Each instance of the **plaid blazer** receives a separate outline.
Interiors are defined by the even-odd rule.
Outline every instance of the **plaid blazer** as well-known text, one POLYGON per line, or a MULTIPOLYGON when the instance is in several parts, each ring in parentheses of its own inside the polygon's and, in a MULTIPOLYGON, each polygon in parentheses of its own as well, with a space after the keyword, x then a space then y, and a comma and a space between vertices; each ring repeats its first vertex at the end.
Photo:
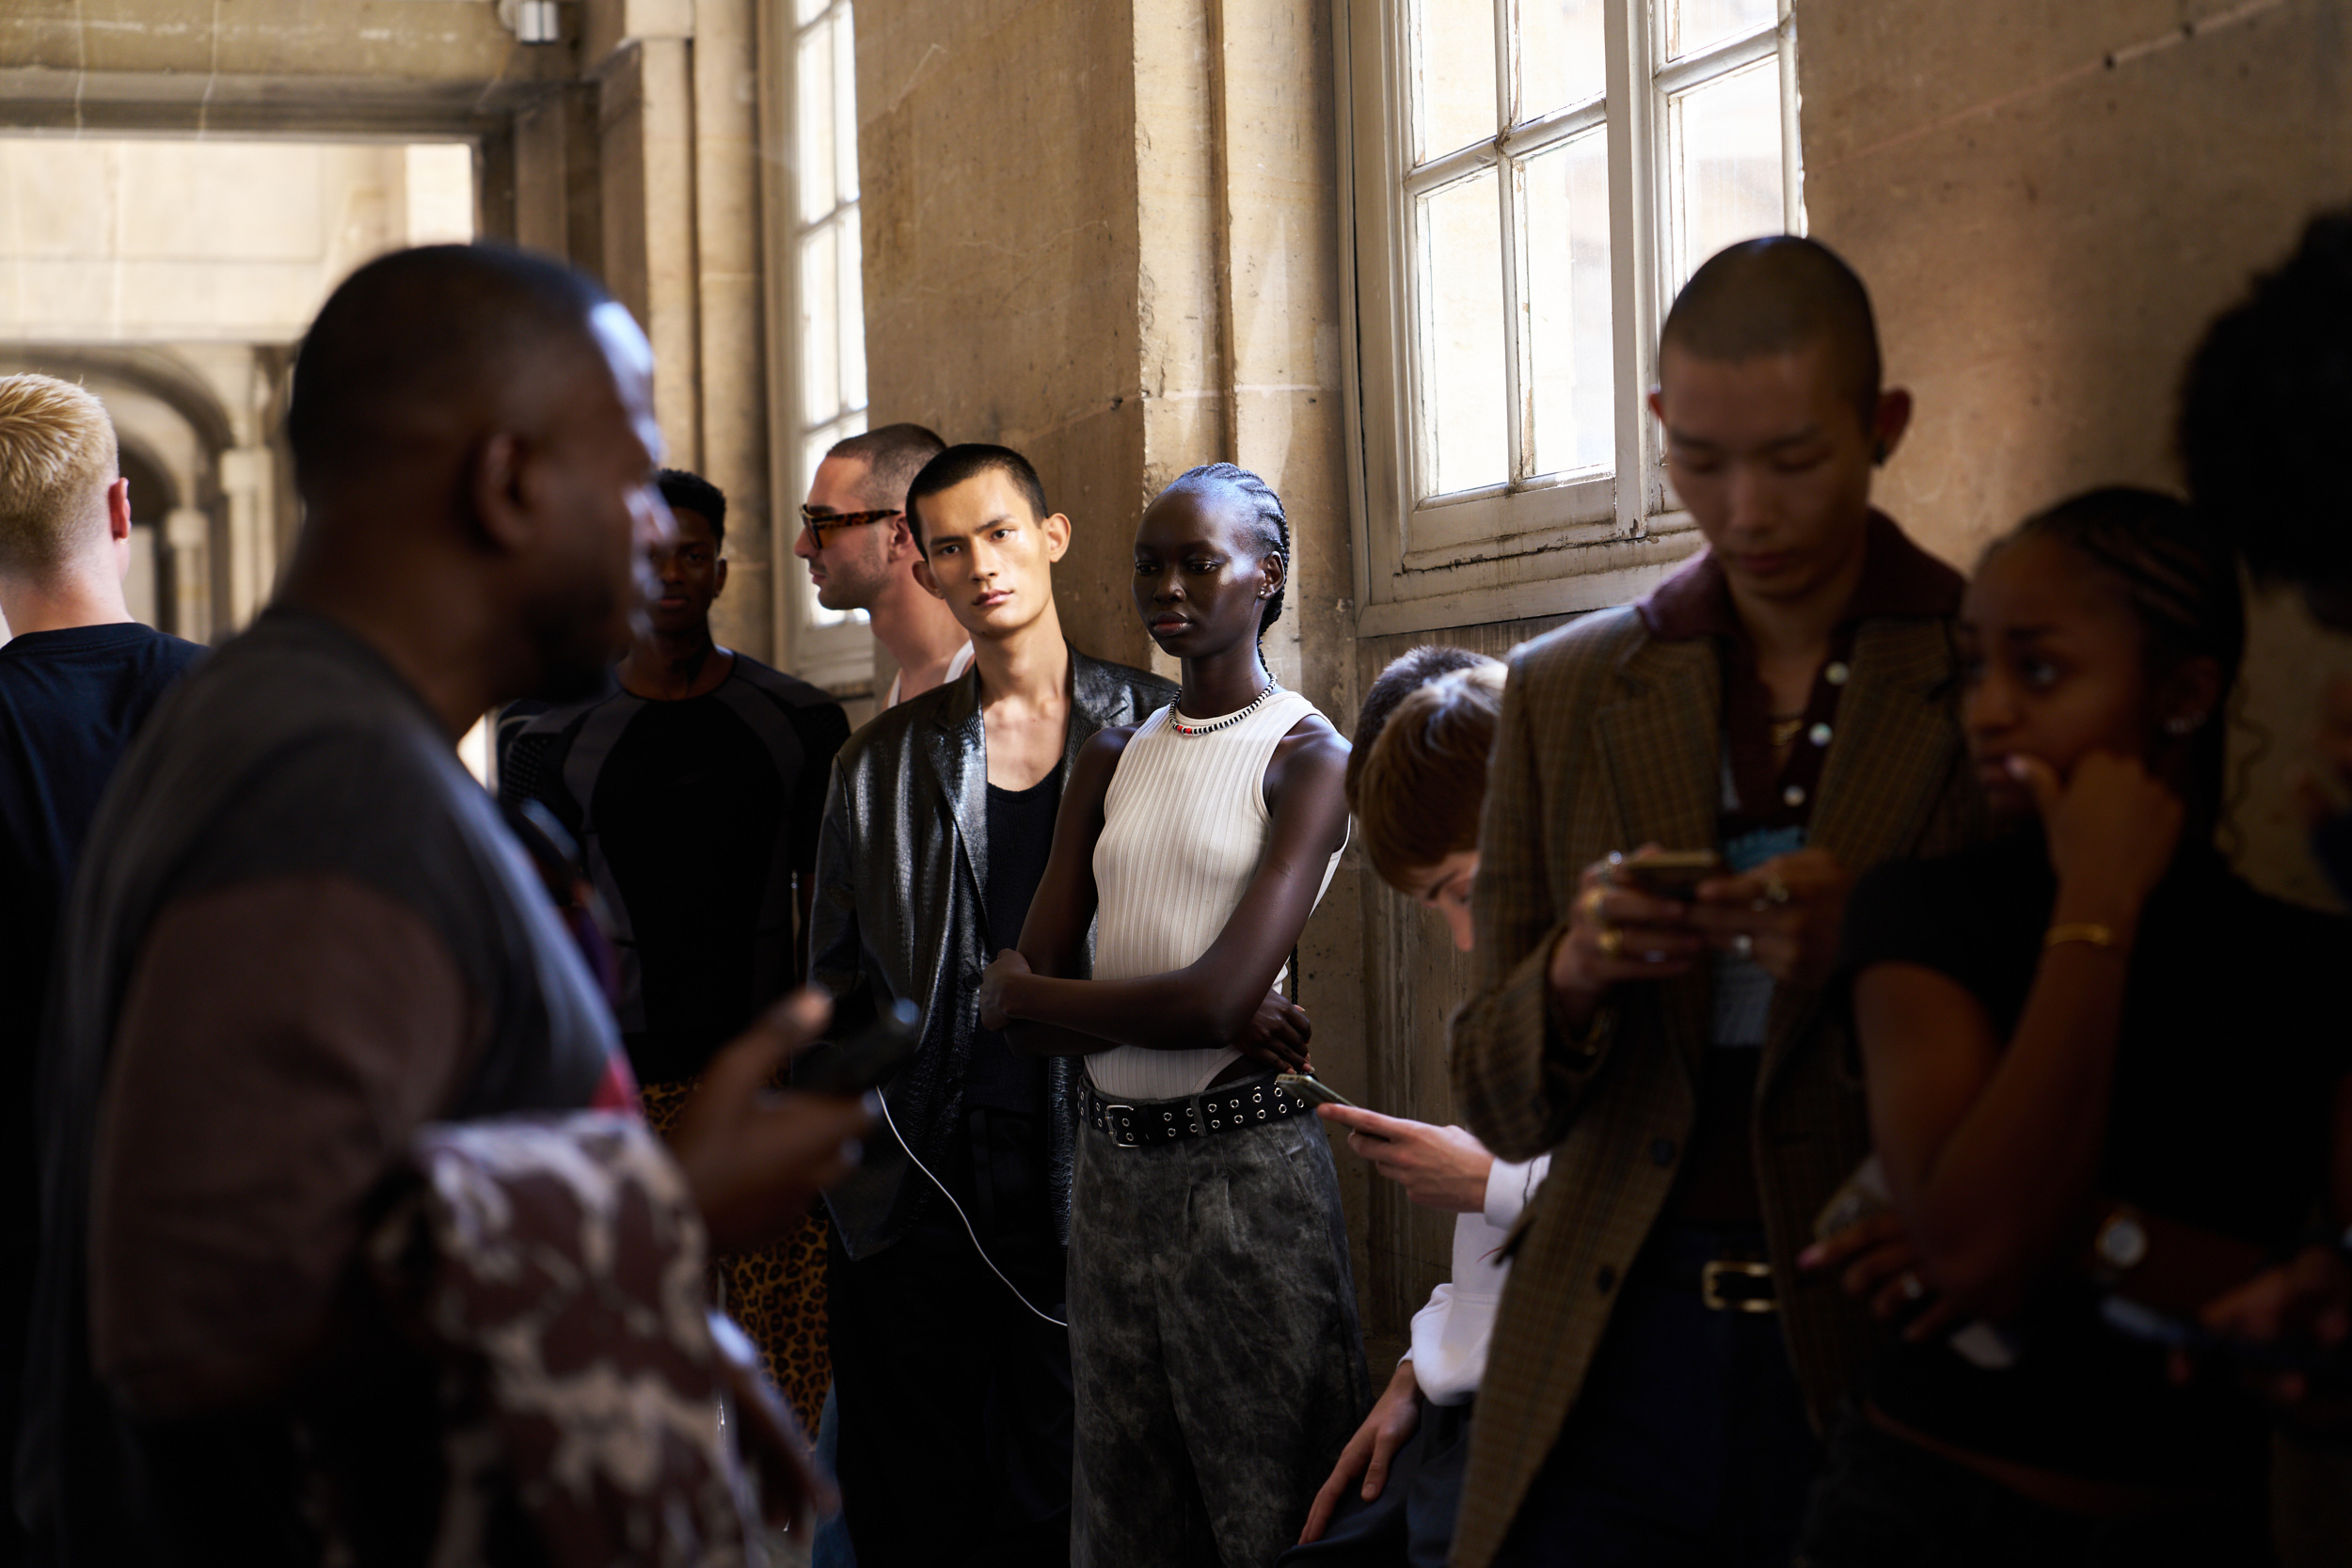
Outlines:
MULTIPOLYGON (((1589 1050, 1580 1050, 1549 1026, 1545 970, 1589 863, 1650 841, 1680 848, 1716 844, 1721 782, 1721 666, 1712 638, 1659 640, 1631 607, 1586 616, 1513 653, 1483 819, 1472 993, 1452 1024, 1454 1083, 1468 1126, 1504 1160, 1553 1153, 1552 1168, 1512 1238, 1516 1252, 1481 1386, 1454 1556, 1455 1568, 1483 1568, 1499 1546, 1573 1404, 1622 1281, 1662 1209, 1696 1117, 1695 1085, 1711 1026, 1711 977, 1706 967, 1679 980, 1622 988, 1589 1050)), ((1956 661, 1944 618, 1862 620, 1807 834, 1852 874, 1883 860, 1947 852, 1980 836, 1982 805, 1958 731, 1956 661)), ((1800 1278, 1791 1266, 1818 1211, 1869 1149, 1861 1086, 1844 1017, 1819 994, 1781 987, 1774 997, 1759 1069, 1753 1126, 1756 1176, 1786 1337, 1815 1423, 1824 1423, 1874 1340, 1871 1321, 1829 1280, 1800 1278)))

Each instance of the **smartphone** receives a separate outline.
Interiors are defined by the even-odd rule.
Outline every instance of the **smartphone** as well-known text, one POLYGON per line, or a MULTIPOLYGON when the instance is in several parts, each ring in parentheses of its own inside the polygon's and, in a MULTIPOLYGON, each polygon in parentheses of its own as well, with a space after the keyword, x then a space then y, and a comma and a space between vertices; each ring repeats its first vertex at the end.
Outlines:
POLYGON ((1610 873, 1614 883, 1649 895, 1687 902, 1692 898, 1700 882, 1724 875, 1726 867, 1720 854, 1712 850, 1662 851, 1619 862, 1610 873))
POLYGON ((922 1011, 910 1000, 897 999, 878 1008, 872 1022, 850 1038, 818 1048, 793 1069, 792 1087, 808 1092, 847 1097, 860 1095, 881 1086, 914 1052, 921 1040, 922 1011))
POLYGON ((2305 1341, 2250 1341, 2219 1335, 2190 1319, 2176 1316, 2118 1293, 2102 1297, 2099 1315, 2108 1327, 2133 1340, 2174 1350, 2244 1371, 2267 1374, 2298 1373, 2313 1383, 2335 1388, 2352 1386, 2352 1350, 2344 1346, 2323 1347, 2305 1341))
POLYGON ((1362 1109, 1342 1093, 1310 1073, 1286 1072, 1278 1075, 1276 1081, 1279 1086, 1311 1105, 1329 1103, 1362 1109))
POLYGON ((1867 1157, 1852 1171, 1816 1216, 1811 1226, 1816 1239, 1823 1242, 1873 1215, 1893 1209, 1893 1198, 1881 1158, 1875 1153, 1867 1157))

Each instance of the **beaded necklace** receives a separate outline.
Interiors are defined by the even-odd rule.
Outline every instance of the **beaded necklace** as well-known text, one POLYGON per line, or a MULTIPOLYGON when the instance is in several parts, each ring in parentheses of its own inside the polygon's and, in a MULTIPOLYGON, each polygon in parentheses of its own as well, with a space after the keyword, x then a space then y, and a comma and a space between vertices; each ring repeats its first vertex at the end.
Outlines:
POLYGON ((1206 721, 1188 721, 1171 701, 1169 707, 1169 722, 1172 729, 1184 736, 1198 736, 1216 732, 1240 723, 1261 707, 1279 689, 1279 682, 1270 677, 1267 686, 1247 705, 1229 714, 1206 721))

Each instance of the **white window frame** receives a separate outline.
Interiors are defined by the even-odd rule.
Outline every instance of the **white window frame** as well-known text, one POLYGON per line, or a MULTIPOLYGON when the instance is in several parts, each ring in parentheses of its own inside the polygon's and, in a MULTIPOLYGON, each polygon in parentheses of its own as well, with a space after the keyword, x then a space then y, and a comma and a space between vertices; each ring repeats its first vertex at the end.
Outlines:
MULTIPOLYGON (((1356 331, 1343 334, 1359 635, 1384 635, 1595 609, 1636 598, 1700 546, 1688 514, 1676 510, 1664 481, 1661 439, 1644 401, 1655 379, 1655 345, 1683 242, 1673 203, 1661 199, 1672 179, 1668 104, 1673 96, 1776 55, 1781 87, 1784 221, 1789 233, 1804 231, 1792 0, 1779 0, 1776 24, 1667 62, 1663 0, 1606 0, 1604 96, 1412 168, 1409 0, 1333 0, 1341 114, 1343 299, 1356 331), (1419 502, 1416 367, 1408 207, 1419 193, 1551 146, 1603 124, 1607 127, 1613 379, 1617 410, 1613 473, 1555 476, 1524 474, 1523 433, 1531 420, 1519 373, 1510 373, 1515 477, 1504 483, 1419 502)), ((1509 370, 1522 368, 1527 353, 1508 304, 1517 287, 1513 182, 1501 181, 1509 370)), ((1509 81, 1517 35, 1518 0, 1497 0, 1498 91, 1509 81)))
POLYGON ((799 21, 799 0, 765 0, 758 8, 761 99, 771 110, 763 166, 763 198, 770 219, 766 287, 771 325, 768 342, 771 474, 778 502, 772 610, 782 664, 793 673, 843 697, 874 693, 874 638, 862 611, 837 622, 819 622, 813 613, 805 569, 792 549, 801 531, 800 510, 815 470, 807 451, 814 439, 841 439, 867 429, 867 405, 815 411, 804 407, 800 258, 803 237, 837 222, 842 213, 862 207, 862 187, 819 219, 803 220, 801 207, 797 62, 803 35, 839 15, 854 15, 854 0, 832 0, 809 22, 799 21))

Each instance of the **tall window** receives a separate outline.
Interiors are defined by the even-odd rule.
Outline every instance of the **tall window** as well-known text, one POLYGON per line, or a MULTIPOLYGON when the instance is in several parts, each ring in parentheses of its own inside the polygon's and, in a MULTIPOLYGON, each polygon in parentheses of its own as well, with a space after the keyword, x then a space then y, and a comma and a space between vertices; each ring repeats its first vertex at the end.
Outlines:
MULTIPOLYGON (((781 206, 790 218, 788 247, 780 268, 790 300, 787 365, 779 381, 789 414, 783 424, 790 462, 778 464, 787 506, 797 507, 828 447, 866 428, 867 396, 864 341, 853 24, 851 0, 776 0, 778 54, 792 142, 781 206)), ((789 657, 797 674, 828 686, 848 686, 871 676, 871 644, 863 611, 831 611, 820 605, 797 561, 785 562, 783 594, 791 644, 789 657)))
POLYGON ((1359 400, 1355 447, 1360 492, 1363 630, 1397 630, 1586 607, 1624 595, 1645 564, 1670 558, 1665 543, 1628 549, 1627 541, 1677 532, 1642 392, 1651 384, 1656 327, 1665 304, 1697 263, 1726 243, 1802 228, 1791 24, 1787 0, 1344 0, 1359 400))

